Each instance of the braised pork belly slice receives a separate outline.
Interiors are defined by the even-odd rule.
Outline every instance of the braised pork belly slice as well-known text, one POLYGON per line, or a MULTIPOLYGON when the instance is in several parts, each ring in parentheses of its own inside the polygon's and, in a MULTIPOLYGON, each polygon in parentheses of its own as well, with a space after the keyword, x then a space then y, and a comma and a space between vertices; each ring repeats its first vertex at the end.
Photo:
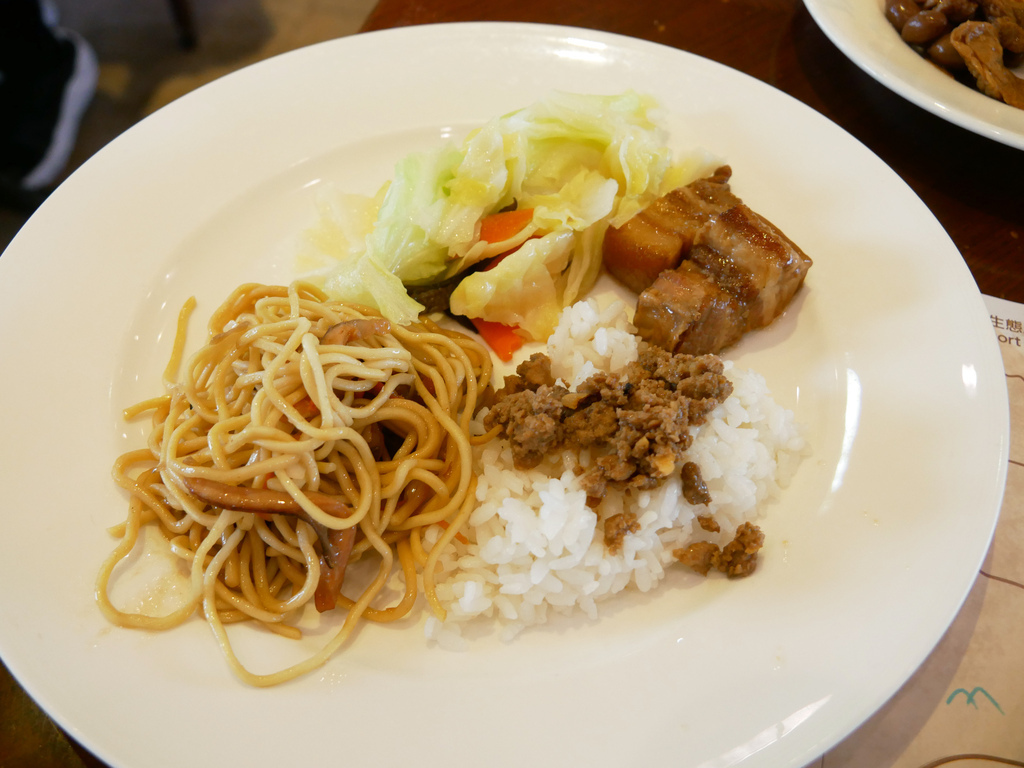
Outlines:
POLYGON ((731 193, 728 182, 732 172, 730 166, 721 166, 713 175, 672 191, 654 202, 619 228, 611 228, 606 232, 603 247, 604 265, 610 274, 632 290, 639 293, 652 284, 659 274, 667 269, 675 269, 689 253, 698 232, 716 215, 740 203, 740 199, 731 193))
POLYGON ((747 307, 747 331, 766 326, 782 312, 802 284, 811 263, 810 258, 779 229, 744 205, 740 204, 723 213, 699 232, 690 254, 691 261, 709 274, 721 288, 734 296, 747 307))
POLYGON ((710 276, 690 261, 684 261, 678 269, 663 271, 650 287, 639 294, 637 307, 633 321, 639 336, 653 345, 675 353, 704 354, 693 350, 721 349, 739 341, 747 325, 746 317, 747 307, 734 296, 718 286, 710 276))
POLYGON ((662 272, 650 287, 640 292, 634 322, 641 338, 675 353, 700 354, 715 353, 736 342, 747 332, 768 325, 783 311, 802 284, 813 261, 776 227, 741 203, 717 215, 697 233, 688 258, 676 269, 662 272))

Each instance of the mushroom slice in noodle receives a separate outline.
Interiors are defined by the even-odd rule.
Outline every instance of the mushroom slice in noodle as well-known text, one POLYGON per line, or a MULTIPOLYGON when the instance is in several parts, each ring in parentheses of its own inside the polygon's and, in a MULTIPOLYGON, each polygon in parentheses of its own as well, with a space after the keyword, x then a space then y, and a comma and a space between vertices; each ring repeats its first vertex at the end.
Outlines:
MULTIPOLYGON (((321 562, 320 577, 314 598, 318 611, 323 612, 335 608, 347 565, 355 541, 356 531, 354 526, 343 529, 330 529, 312 518, 290 495, 282 491, 236 486, 204 478, 184 476, 180 481, 192 495, 205 503, 225 509, 266 514, 287 514, 296 516, 309 523, 316 533, 321 545, 321 562)), ((323 511, 335 517, 348 517, 353 510, 337 496, 315 492, 306 492, 306 496, 323 511)))
POLYGON ((345 345, 354 340, 366 338, 375 335, 383 335, 389 333, 391 329, 390 322, 382 318, 367 318, 363 319, 355 319, 343 321, 332 326, 326 331, 321 339, 321 345, 345 345))

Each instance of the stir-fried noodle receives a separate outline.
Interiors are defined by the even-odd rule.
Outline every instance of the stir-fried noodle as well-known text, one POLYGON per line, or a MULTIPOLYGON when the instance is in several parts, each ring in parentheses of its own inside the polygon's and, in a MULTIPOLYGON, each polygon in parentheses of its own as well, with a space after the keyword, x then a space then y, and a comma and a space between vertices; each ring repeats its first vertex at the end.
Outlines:
POLYGON ((191 303, 182 311, 173 357, 165 374, 166 394, 125 410, 129 419, 151 411, 152 425, 147 447, 121 455, 112 470, 116 481, 130 493, 129 516, 113 532, 121 538, 97 576, 97 600, 107 619, 121 626, 161 630, 177 626, 201 608, 235 674, 251 684, 265 686, 291 679, 322 665, 348 639, 361 618, 387 623, 408 615, 416 601, 421 580, 426 599, 439 618, 445 613, 433 589, 436 560, 468 519, 474 500, 471 447, 470 424, 491 373, 490 353, 471 338, 428 323, 394 328, 370 310, 330 301, 316 288, 299 282, 291 287, 241 286, 211 317, 208 343, 188 360, 176 382, 191 303), (189 569, 189 594, 181 606, 164 617, 124 612, 112 604, 108 590, 116 567, 132 553, 144 525, 156 526, 189 569), (284 636, 300 636, 292 622, 311 601, 322 612, 336 607, 346 612, 343 626, 318 652, 301 662, 271 674, 253 674, 235 656, 224 625, 251 619, 284 636), (341 582, 348 561, 376 561, 376 574, 367 588, 355 596, 342 595, 341 582), (403 575, 404 595, 392 606, 374 603, 398 566, 403 575), (432 525, 445 529, 434 546, 424 549, 422 532, 432 525))

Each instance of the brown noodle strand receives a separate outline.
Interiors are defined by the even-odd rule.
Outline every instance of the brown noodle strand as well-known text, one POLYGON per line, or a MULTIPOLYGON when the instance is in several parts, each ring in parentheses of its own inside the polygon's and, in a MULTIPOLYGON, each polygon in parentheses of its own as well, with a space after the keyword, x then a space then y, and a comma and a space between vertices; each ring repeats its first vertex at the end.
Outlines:
POLYGON ((435 576, 437 569, 437 562, 443 550, 449 545, 463 525, 467 522, 474 508, 475 500, 476 478, 472 477, 469 485, 471 490, 464 500, 458 515, 445 529, 428 554, 427 561, 423 568, 424 590, 430 605, 435 615, 443 621, 446 616, 446 611, 436 596, 435 585, 435 576))
POLYGON ((195 297, 190 297, 185 303, 179 313, 176 332, 171 355, 163 375, 165 385, 170 386, 177 380, 179 367, 184 351, 187 324, 196 305, 195 297))
MULTIPOLYGON (((231 670, 241 679, 255 686, 274 685, 314 670, 346 643, 362 619, 388 623, 410 615, 422 589, 432 612, 444 616, 433 582, 438 558, 467 522, 475 501, 470 450, 490 435, 470 435, 469 427, 492 375, 490 353, 472 339, 429 322, 387 329, 371 310, 329 301, 319 289, 302 282, 288 287, 249 284, 238 287, 211 316, 204 346, 184 360, 186 330, 195 302, 183 306, 165 378, 165 393, 124 410, 128 419, 150 412, 152 423, 145 449, 129 451, 115 461, 112 477, 129 494, 128 517, 110 530, 120 539, 96 575, 96 597, 101 610, 113 624, 164 630, 178 625, 201 609, 231 670), (300 638, 301 630, 292 623, 309 611, 325 572, 323 544, 330 531, 356 529, 352 546, 348 565, 365 571, 370 583, 356 595, 336 595, 339 614, 331 637, 304 661, 268 674, 255 674, 234 654, 226 625, 251 621, 283 637, 300 638), (152 616, 115 607, 109 592, 122 564, 139 545, 145 526, 159 532, 186 567, 188 587, 179 605, 164 615, 152 616), (267 498, 291 498, 295 514, 278 509, 265 513, 218 507, 189 491, 201 481, 231 492, 257 491, 267 498), (312 501, 321 493, 339 497, 345 503, 330 515, 312 501), (423 529, 439 523, 446 528, 428 552, 423 547, 423 529), (398 568, 404 585, 397 603, 385 588, 398 568)), ((228 505, 227 496, 206 497, 228 505)))
POLYGON ((417 527, 414 527, 409 530, 409 540, 411 552, 418 567, 422 568, 425 567, 427 560, 427 552, 424 550, 422 542, 421 529, 417 527))
MULTIPOLYGON (((367 608, 364 614, 366 618, 382 623, 394 621, 405 617, 411 611, 418 594, 416 581, 417 577, 416 563, 413 557, 407 537, 397 540, 396 545, 397 552, 403 571, 404 580, 406 587, 402 600, 397 604, 386 609, 367 608)), ((342 594, 339 598, 339 604, 346 608, 351 608, 355 603, 342 594)))

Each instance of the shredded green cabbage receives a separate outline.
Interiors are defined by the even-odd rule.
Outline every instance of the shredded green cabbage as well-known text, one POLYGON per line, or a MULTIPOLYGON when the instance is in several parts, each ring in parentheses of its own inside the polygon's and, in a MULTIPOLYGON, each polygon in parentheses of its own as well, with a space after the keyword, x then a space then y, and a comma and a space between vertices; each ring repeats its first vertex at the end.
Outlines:
POLYGON ((530 238, 491 270, 470 272, 456 287, 449 306, 456 314, 514 325, 531 338, 543 339, 552 331, 563 306, 588 292, 600 272, 602 237, 607 226, 619 226, 659 196, 709 170, 710 157, 677 162, 667 144, 667 132, 654 120, 658 105, 652 97, 632 92, 609 96, 557 92, 529 107, 494 119, 468 135, 460 147, 450 143, 432 152, 409 155, 396 165, 394 178, 377 194, 375 218, 364 237, 339 244, 320 237, 318 246, 337 262, 313 276, 335 298, 376 306, 391 322, 413 322, 424 307, 408 296, 407 285, 426 285, 458 275, 495 253, 478 238, 482 218, 511 206, 535 209, 530 238))

